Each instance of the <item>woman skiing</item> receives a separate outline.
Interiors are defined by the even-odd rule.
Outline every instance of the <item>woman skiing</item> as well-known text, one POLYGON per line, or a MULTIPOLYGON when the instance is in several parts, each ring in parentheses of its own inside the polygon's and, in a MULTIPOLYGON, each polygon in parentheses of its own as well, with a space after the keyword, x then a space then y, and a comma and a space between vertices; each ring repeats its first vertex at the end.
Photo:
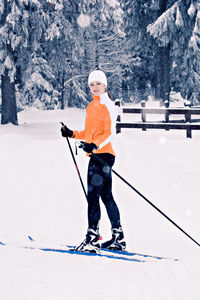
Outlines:
POLYGON ((107 84, 106 76, 101 70, 96 70, 91 72, 88 79, 88 83, 93 99, 86 109, 85 127, 83 131, 70 130, 67 126, 63 126, 61 130, 62 136, 83 140, 81 143, 81 147, 87 154, 90 158, 88 168, 87 182, 88 218, 88 228, 86 238, 76 249, 78 251, 99 252, 100 248, 105 248, 110 249, 121 250, 125 249, 126 245, 124 238, 124 234, 121 226, 119 210, 112 194, 112 169, 115 159, 115 154, 111 142, 112 135, 115 131, 115 127, 117 115, 116 107, 106 92, 107 84), (111 225, 112 233, 112 238, 108 241, 100 245, 99 238, 100 205, 99 200, 101 198, 106 208, 111 225))

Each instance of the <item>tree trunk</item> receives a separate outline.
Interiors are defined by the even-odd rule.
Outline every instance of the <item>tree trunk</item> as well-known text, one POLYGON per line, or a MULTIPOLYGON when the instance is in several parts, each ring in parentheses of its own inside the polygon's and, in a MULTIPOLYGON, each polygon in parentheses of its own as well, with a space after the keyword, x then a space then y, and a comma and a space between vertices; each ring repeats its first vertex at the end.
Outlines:
MULTIPOLYGON (((170 44, 166 45, 168 46, 162 47, 158 47, 157 56, 158 58, 156 64, 156 79, 157 83, 156 90, 156 95, 155 95, 157 99, 160 99, 162 105, 166 99, 167 100, 169 101, 170 89, 170 71, 171 67, 170 52, 170 44)), ((160 15, 161 15, 166 11, 167 7, 167 1, 165 0, 160 0, 160 15)))
POLYGON ((64 70, 60 75, 60 85, 61 93, 60 102, 60 106, 61 110, 64 110, 65 106, 64 97, 65 85, 64 87, 65 79, 65 75, 64 70))
POLYGON ((169 46, 159 48, 159 55, 160 75, 159 81, 160 93, 160 97, 161 101, 169 100, 170 88, 170 45, 167 45, 169 46))
POLYGON ((15 83, 10 81, 10 79, 8 75, 8 69, 6 69, 4 75, 2 75, 1 80, 2 101, 2 109, 1 124, 6 124, 11 123, 15 125, 18 125, 17 111, 16 102, 15 87, 15 83))

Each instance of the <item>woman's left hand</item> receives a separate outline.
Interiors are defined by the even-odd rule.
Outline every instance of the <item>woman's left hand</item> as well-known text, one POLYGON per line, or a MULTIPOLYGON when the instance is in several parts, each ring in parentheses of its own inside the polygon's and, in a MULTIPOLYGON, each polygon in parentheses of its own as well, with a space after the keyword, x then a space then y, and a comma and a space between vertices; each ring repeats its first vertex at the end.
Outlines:
POLYGON ((81 141, 80 143, 82 144, 78 147, 80 148, 84 149, 82 150, 88 153, 92 153, 94 149, 95 151, 97 148, 97 146, 93 143, 88 143, 81 141))

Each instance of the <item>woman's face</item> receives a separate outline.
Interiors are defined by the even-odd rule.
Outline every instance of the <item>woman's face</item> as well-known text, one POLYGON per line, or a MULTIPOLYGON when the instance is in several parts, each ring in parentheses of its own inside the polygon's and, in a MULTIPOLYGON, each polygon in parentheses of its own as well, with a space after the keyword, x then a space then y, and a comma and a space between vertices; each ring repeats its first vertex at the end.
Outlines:
POLYGON ((91 82, 89 86, 90 88, 91 93, 96 96, 100 96, 101 94, 105 92, 105 85, 102 83, 98 81, 95 81, 91 82))

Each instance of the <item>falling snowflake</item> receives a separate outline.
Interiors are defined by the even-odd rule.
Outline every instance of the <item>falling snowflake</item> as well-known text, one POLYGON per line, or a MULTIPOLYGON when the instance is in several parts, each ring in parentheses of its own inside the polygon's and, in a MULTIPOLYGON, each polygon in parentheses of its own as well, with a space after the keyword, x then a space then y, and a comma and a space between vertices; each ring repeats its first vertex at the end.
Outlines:
POLYGON ((92 178, 91 183, 93 186, 98 187, 102 185, 103 184, 103 180, 102 176, 98 174, 94 174, 92 178))
POLYGON ((110 167, 106 165, 106 166, 103 167, 103 172, 107 174, 109 174, 111 169, 110 167))
POLYGON ((90 24, 90 17, 86 14, 80 14, 78 18, 77 17, 77 22, 80 27, 83 28, 88 27, 90 24))

